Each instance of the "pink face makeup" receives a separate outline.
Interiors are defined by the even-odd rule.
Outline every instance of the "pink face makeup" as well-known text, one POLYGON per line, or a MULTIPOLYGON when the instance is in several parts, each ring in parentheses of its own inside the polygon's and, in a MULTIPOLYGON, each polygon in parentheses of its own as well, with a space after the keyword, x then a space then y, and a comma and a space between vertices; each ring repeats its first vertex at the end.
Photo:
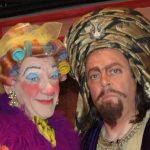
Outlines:
POLYGON ((23 81, 21 84, 21 86, 24 90, 24 92, 28 94, 29 97, 33 97, 38 94, 38 93, 40 90, 40 88, 38 84, 35 84, 27 83, 27 81, 23 81), (29 87, 30 87, 30 88, 29 89, 29 87))
MULTIPOLYGON (((29 97, 33 97, 37 95, 41 89, 40 90, 40 85, 38 84, 32 84, 25 81, 24 80, 21 84, 21 87, 25 90, 23 91, 29 95, 29 97)), ((48 95, 49 94, 53 93, 52 94, 55 92, 59 92, 59 82, 57 82, 54 86, 53 84, 53 88, 49 87, 47 90, 48 95)))
POLYGON ((59 89, 60 91, 59 87, 58 70, 55 61, 53 57, 46 58, 42 58, 28 57, 23 62, 21 66, 19 79, 15 86, 16 93, 18 98, 19 98, 20 105, 23 105, 25 109, 26 114, 32 117, 36 115, 37 115, 45 119, 52 116, 54 112, 57 101, 58 103, 59 89))

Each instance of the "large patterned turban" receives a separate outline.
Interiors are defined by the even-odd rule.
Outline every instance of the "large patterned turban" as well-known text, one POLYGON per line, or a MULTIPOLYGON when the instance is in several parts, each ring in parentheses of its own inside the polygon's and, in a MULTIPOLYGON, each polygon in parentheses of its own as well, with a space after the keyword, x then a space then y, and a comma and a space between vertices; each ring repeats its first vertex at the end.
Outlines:
POLYGON ((72 68, 71 73, 72 77, 76 79, 79 84, 80 90, 80 99, 82 99, 81 103, 79 104, 80 108, 78 116, 79 117, 88 113, 89 109, 90 109, 88 100, 89 96, 89 89, 88 91, 85 75, 85 62, 87 55, 91 52, 96 49, 107 48, 113 48, 117 49, 125 55, 128 60, 132 70, 134 76, 136 81, 141 85, 142 85, 145 91, 150 99, 150 22, 143 16, 138 12, 134 10, 126 8, 107 8, 100 11, 92 12, 86 15, 81 18, 77 22, 73 24, 70 30, 66 39, 66 44, 69 54, 70 63, 72 68))

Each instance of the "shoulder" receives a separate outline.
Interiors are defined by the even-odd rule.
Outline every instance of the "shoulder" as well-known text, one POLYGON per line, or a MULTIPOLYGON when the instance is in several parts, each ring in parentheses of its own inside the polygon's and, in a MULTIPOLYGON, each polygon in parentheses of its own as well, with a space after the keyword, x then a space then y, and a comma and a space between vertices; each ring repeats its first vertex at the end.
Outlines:
MULTIPOLYGON (((145 118, 145 122, 144 120, 145 124, 144 135, 146 136, 148 133, 150 137, 150 111, 147 111, 145 118)), ((143 135, 143 137, 144 137, 144 136, 143 135)))
POLYGON ((143 135, 142 141, 141 150, 146 150, 149 146, 150 148, 149 136, 150 138, 150 117, 148 117, 149 115, 149 111, 146 117, 147 121, 146 124, 143 135))
MULTIPOLYGON (((3 126, 5 129, 6 127, 11 129, 12 130, 16 130, 16 134, 18 132, 23 132, 22 128, 24 128, 26 130, 27 127, 27 130, 32 123, 32 121, 30 121, 24 113, 24 112, 19 109, 16 107, 12 107, 8 105, 8 101, 6 97, 4 95, 3 99, 0 99, 0 119, 1 123, 0 126, 3 126)), ((4 130, 7 131, 9 130, 4 130)))
MULTIPOLYGON (((32 122, 32 121, 28 119, 28 118, 22 111, 15 107, 10 107, 5 100, 8 100, 6 99, 0 99, 0 144, 5 145, 12 149, 19 150, 38 150, 37 145, 42 149, 44 148, 44 146, 45 139, 40 135, 36 127, 32 122), (44 142, 44 144, 41 145, 39 144, 44 142)), ((47 145, 49 145, 48 143, 47 145)))
POLYGON ((73 150, 79 150, 79 138, 77 132, 76 133, 73 127, 66 117, 59 112, 57 110, 51 119, 50 117, 49 123, 54 129, 55 130, 56 138, 58 149, 60 148, 58 147, 63 147, 60 149, 73 150))
POLYGON ((80 134, 81 140, 81 150, 86 150, 84 149, 89 150, 94 150, 97 148, 95 147, 99 136, 99 134, 101 130, 101 128, 103 124, 101 122, 95 126, 92 127, 86 131, 85 131, 80 134))
POLYGON ((55 111, 54 115, 48 120, 49 124, 56 130, 58 130, 62 132, 64 130, 68 129, 68 131, 73 131, 74 133, 74 131, 73 127, 69 121, 61 112, 57 111, 55 111))

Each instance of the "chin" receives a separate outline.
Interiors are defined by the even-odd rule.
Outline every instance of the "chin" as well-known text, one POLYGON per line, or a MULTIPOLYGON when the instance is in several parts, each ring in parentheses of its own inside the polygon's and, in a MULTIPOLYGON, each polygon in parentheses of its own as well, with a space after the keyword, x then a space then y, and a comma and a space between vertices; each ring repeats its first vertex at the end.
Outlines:
POLYGON ((54 112, 55 111, 51 112, 53 111, 49 112, 48 114, 48 112, 40 114, 38 115, 43 119, 47 119, 53 116, 54 112))

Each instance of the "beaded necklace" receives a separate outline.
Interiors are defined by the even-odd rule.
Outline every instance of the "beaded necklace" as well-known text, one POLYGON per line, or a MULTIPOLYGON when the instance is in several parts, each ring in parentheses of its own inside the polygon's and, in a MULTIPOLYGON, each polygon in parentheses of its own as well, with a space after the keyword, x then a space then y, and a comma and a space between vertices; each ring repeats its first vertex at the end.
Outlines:
POLYGON ((104 128, 102 128, 101 133, 100 133, 97 145, 97 150, 121 150, 123 149, 123 145, 124 147, 126 143, 127 145, 127 143, 134 135, 142 125, 144 122, 145 121, 141 121, 141 122, 134 124, 129 130, 122 138, 115 141, 110 141, 104 137, 104 128))

